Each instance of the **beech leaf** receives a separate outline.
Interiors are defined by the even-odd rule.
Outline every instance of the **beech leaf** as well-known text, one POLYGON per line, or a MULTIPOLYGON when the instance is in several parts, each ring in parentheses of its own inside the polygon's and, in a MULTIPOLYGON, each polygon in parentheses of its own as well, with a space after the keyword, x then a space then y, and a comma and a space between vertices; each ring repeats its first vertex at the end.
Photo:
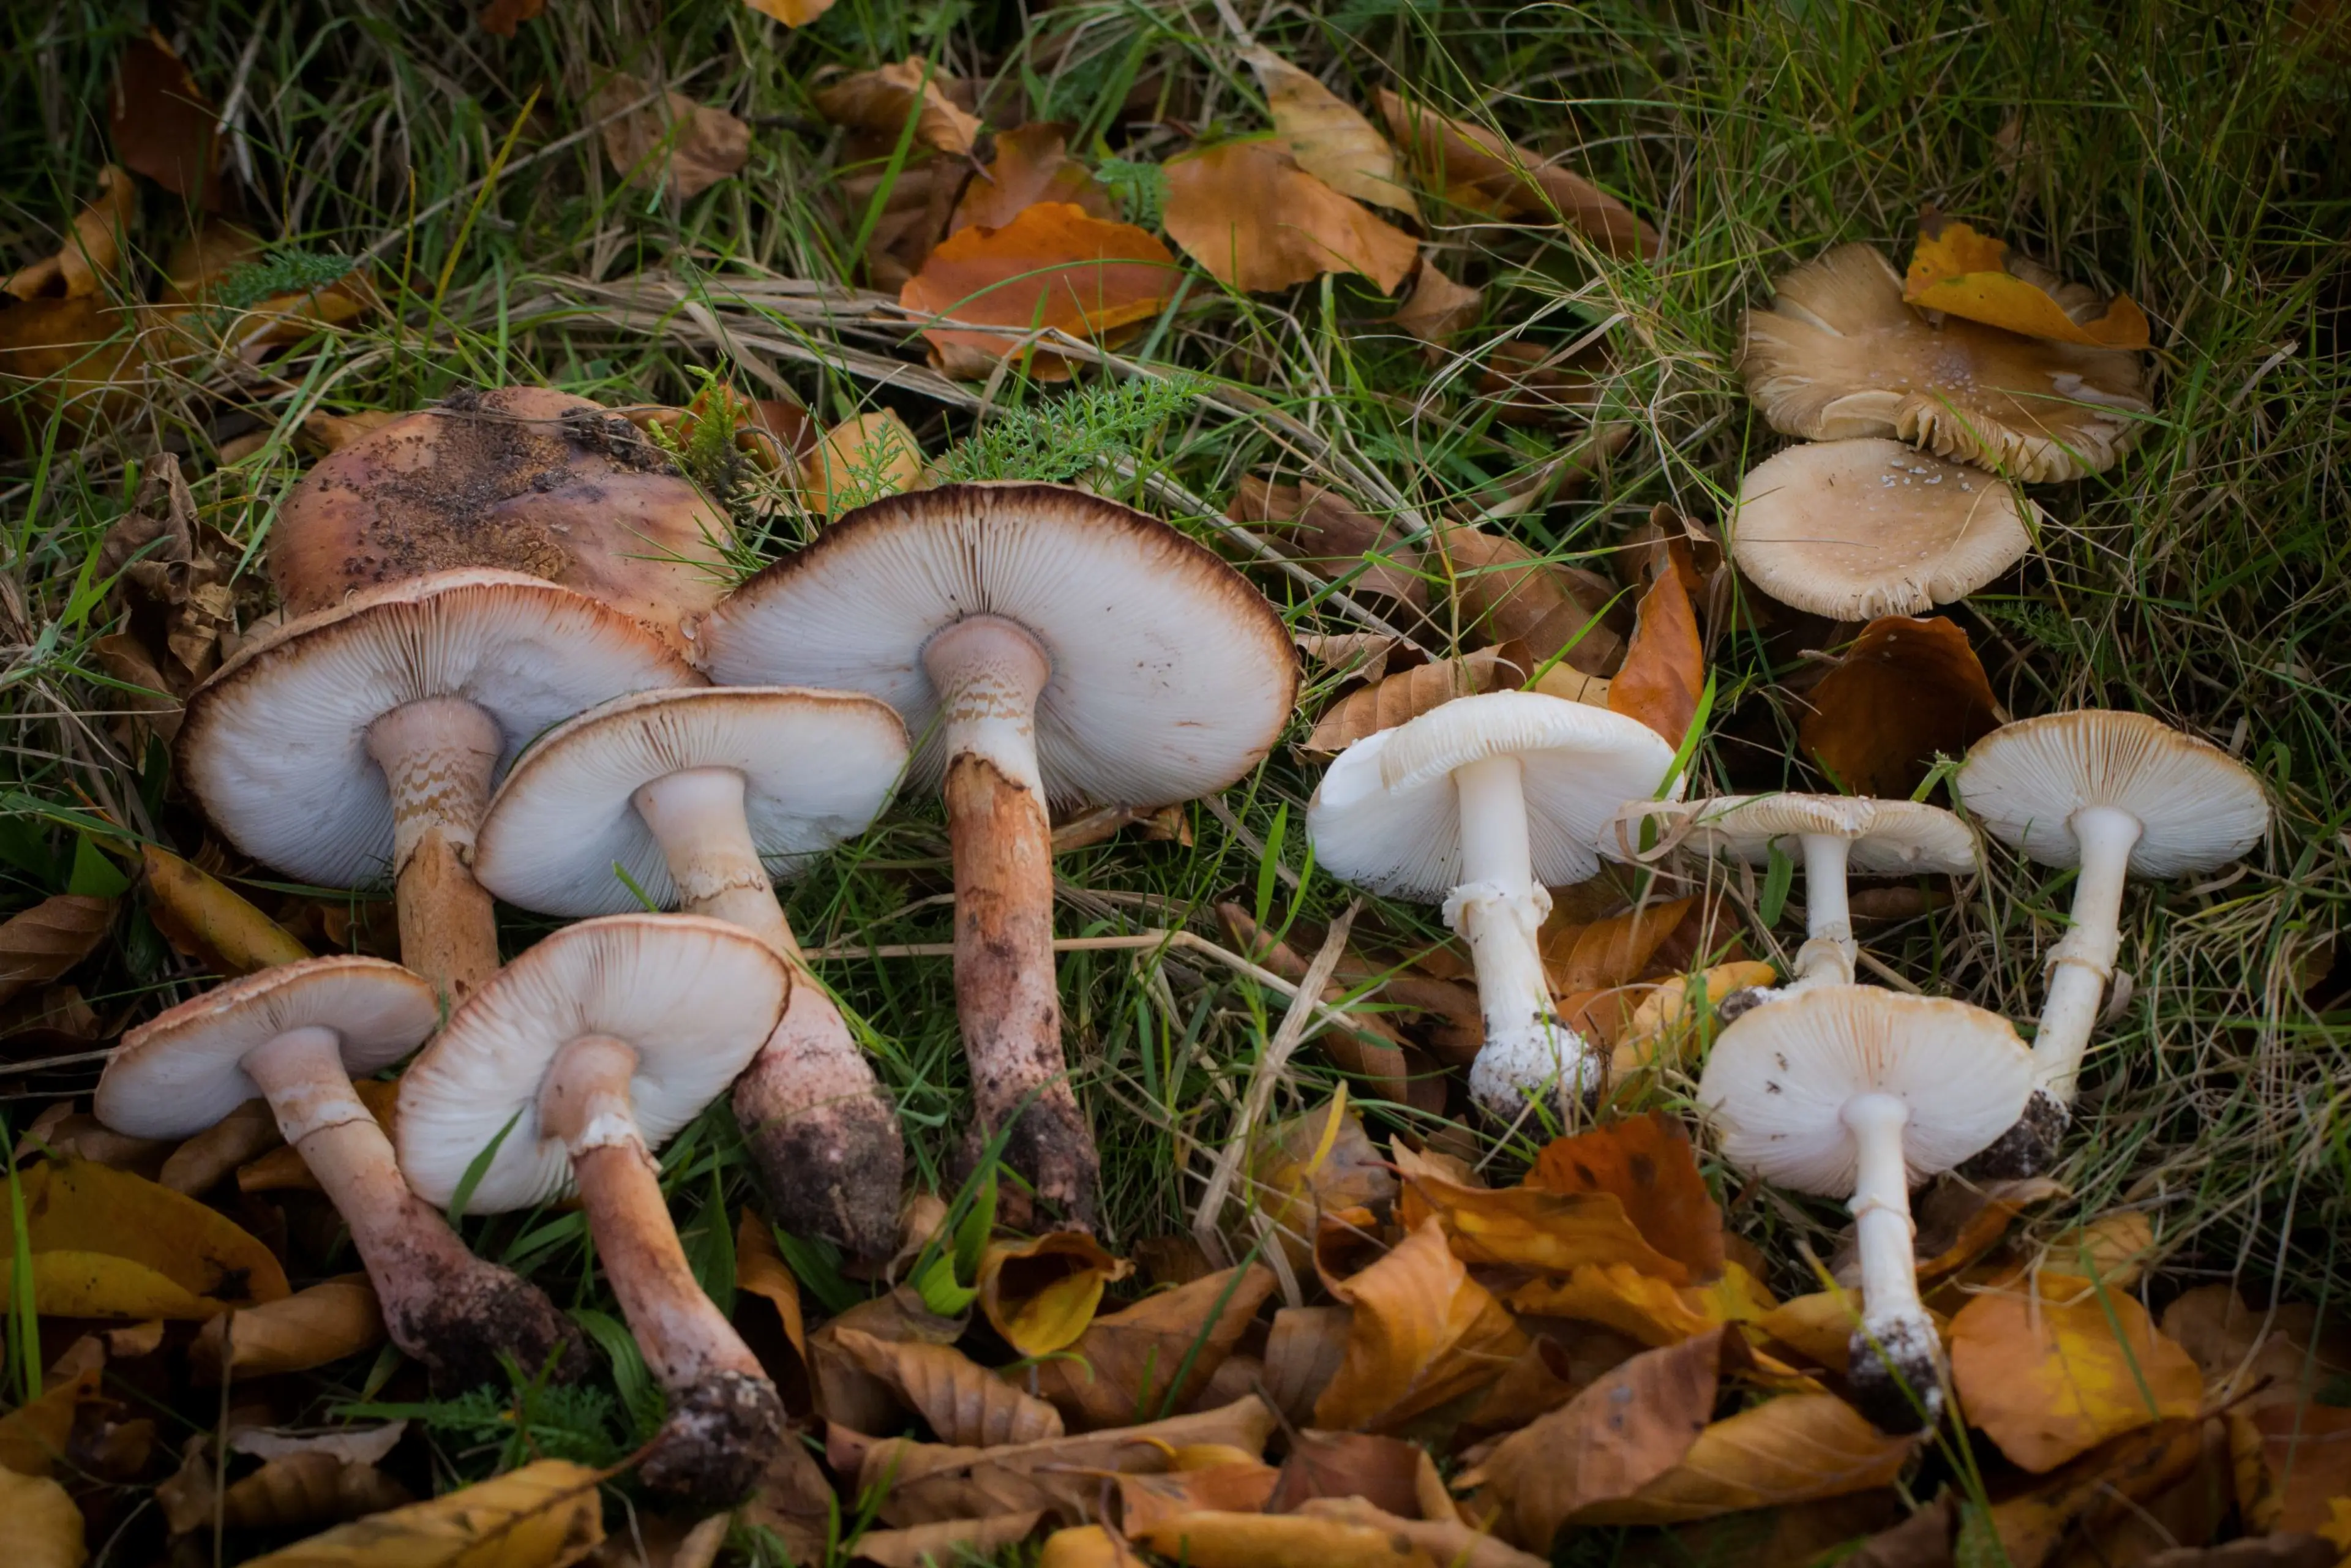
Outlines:
POLYGON ((1683 1266, 1692 1280, 1708 1280, 1723 1271, 1725 1256, 1723 1218, 1701 1174, 1687 1131, 1678 1119, 1658 1112, 1615 1120, 1588 1133, 1555 1139, 1541 1152, 1525 1185, 1553 1193, 1608 1193, 1618 1198, 1628 1219, 1648 1244, 1683 1266))
POLYGON ((115 906, 114 899, 61 893, 0 923, 0 1002, 8 1001, 30 988, 57 980, 96 949, 108 932, 115 906))
POLYGON ((1383 293, 1394 294, 1418 262, 1418 242, 1304 170, 1288 152, 1270 141, 1233 141, 1168 161, 1164 166, 1168 187, 1163 226, 1178 246, 1218 282, 1243 292, 1274 292, 1335 272, 1356 272, 1373 280, 1383 293))
POLYGON ((1405 148, 1429 186, 1460 205, 1506 217, 1564 221, 1587 234, 1600 249, 1614 256, 1657 255, 1662 248, 1657 234, 1620 202, 1583 178, 1488 131, 1442 115, 1382 88, 1376 97, 1395 141, 1405 148))
POLYGON ((379 1301, 365 1274, 350 1274, 324 1281, 277 1301, 214 1318, 206 1322, 191 1349, 192 1360, 203 1381, 213 1382, 307 1370, 373 1348, 386 1338, 379 1301))
POLYGON ((982 1366, 953 1347, 922 1343, 884 1341, 852 1329, 840 1332, 834 1340, 862 1369, 890 1385, 902 1404, 921 1416, 942 1443, 983 1448, 1050 1440, 1063 1435, 1062 1416, 1050 1403, 1024 1393, 993 1370, 982 1366))
POLYGON ((1259 1264, 1243 1269, 1228 1269, 1151 1295, 1119 1312, 1094 1317, 1073 1345, 1036 1368, 1038 1392, 1058 1408, 1071 1427, 1082 1431, 1125 1425, 1187 1406, 1226 1360, 1277 1283, 1271 1270, 1259 1264))
POLYGON ((13 1568, 82 1568, 88 1558, 82 1513, 64 1487, 52 1479, 0 1469, 0 1519, 6 1520, 9 1560, 13 1568))
POLYGON ((1344 1361, 1353 1309, 1343 1306, 1284 1307, 1276 1312, 1269 1331, 1264 1358, 1264 1394, 1294 1425, 1310 1422, 1317 1400, 1344 1361))
POLYGON ((1451 278, 1433 259, 1424 258, 1414 282, 1412 291, 1391 319, 1414 337, 1437 347, 1444 347, 1455 336, 1476 324, 1482 311, 1484 296, 1482 288, 1464 285, 1451 278))
POLYGON ((1608 705, 1611 710, 1640 720, 1677 747, 1682 743, 1698 711, 1706 679, 1704 651, 1691 601, 1678 571, 1661 572, 1641 601, 1636 625, 1623 664, 1609 685, 1608 705))
POLYGON ((1131 1275, 1132 1262, 1112 1258, 1089 1233, 1064 1230, 1025 1241, 990 1241, 981 1258, 977 1279, 980 1309, 999 1335, 1023 1357, 1042 1356, 1074 1344, 1084 1334, 1107 1284, 1131 1275))
MULTIPOLYGON (((1428 663, 1392 674, 1348 694, 1324 712, 1301 748, 1310 758, 1325 759, 1370 735, 1396 727, 1459 696, 1524 688, 1530 660, 1521 646, 1510 644, 1428 663)), ((1556 665, 1528 689, 1597 706, 1606 706, 1611 683, 1556 665)))
POLYGON ((1030 1511, 925 1524, 907 1529, 867 1531, 857 1539, 852 1554, 855 1559, 878 1563, 883 1568, 925 1568, 925 1564, 949 1564, 974 1559, 986 1560, 1032 1534, 1044 1516, 1044 1510, 1030 1511))
POLYGON ((1448 1245, 1445 1225, 1431 1216, 1378 1261, 1343 1280, 1327 1281, 1332 1295, 1353 1309, 1341 1365, 1314 1404, 1314 1425, 1324 1428, 1391 1427, 1499 1377, 1527 1343, 1507 1309, 1468 1270, 1448 1245))
POLYGON ((599 1488, 604 1473, 566 1460, 542 1459, 470 1487, 344 1525, 248 1562, 246 1568, 565 1568, 589 1555, 604 1539, 599 1488))
POLYGON ((917 438, 893 409, 858 414, 830 429, 802 462, 803 499, 810 510, 829 517, 878 498, 917 487, 923 477, 923 457, 917 438))
POLYGON ((152 26, 143 37, 132 38, 125 47, 108 103, 110 133, 118 157, 130 169, 151 179, 171 193, 208 210, 221 205, 219 114, 186 66, 152 26))
POLYGON ((1621 637, 1595 618, 1617 591, 1594 574, 1550 561, 1515 538, 1456 525, 1439 530, 1437 541, 1453 568, 1454 590, 1465 622, 1493 644, 1523 646, 1530 672, 1557 661, 1570 670, 1595 675, 1616 662, 1625 646, 1621 637))
POLYGON ((1594 1189, 1561 1193, 1531 1186, 1496 1189, 1468 1186, 1417 1173, 1408 1176, 1398 1210, 1399 1221, 1416 1228, 1426 1215, 1438 1223, 1454 1256, 1469 1264, 1512 1267, 1565 1276, 1580 1266, 1624 1263, 1676 1285, 1692 1282, 1692 1270, 1651 1244, 1627 1215, 1623 1200, 1614 1192, 1594 1189))
MULTIPOLYGON (((16 1177, 26 1218, 36 1309, 47 1316, 190 1320, 211 1318, 232 1308, 277 1301, 289 1293, 284 1271, 269 1249, 212 1208, 149 1180, 85 1160, 21 1168, 16 1177)), ((13 1260, 0 1255, 0 1282, 13 1274, 13 1260)))
MULTIPOLYGON (((1097 339, 1159 314, 1180 277, 1173 256, 1156 237, 1134 225, 1104 220, 1071 203, 1048 201, 1028 205, 1000 229, 976 225, 954 232, 932 250, 920 269, 900 290, 900 304, 909 310, 965 323, 1008 328, 1023 334, 1034 329, 1055 329, 1079 339, 1097 339)), ((984 379, 1003 357, 1024 354, 1034 373, 1047 380, 1065 379, 1070 373, 1067 359, 1029 347, 1010 334, 927 326, 923 331, 942 371, 963 379, 984 379)))
POLYGON ((1906 799, 1927 775, 1938 754, 1957 758, 2000 722, 1998 706, 1982 667, 1964 631, 1949 619, 1890 616, 1869 622, 1840 661, 1813 687, 1797 732, 1801 747, 1848 789, 1860 795, 1906 799))
POLYGON ((959 159, 971 153, 981 128, 977 118, 956 105, 946 93, 947 78, 919 57, 911 58, 839 78, 815 91, 814 100, 820 111, 831 121, 893 139, 900 133, 910 113, 915 116, 914 140, 919 144, 959 159))
POLYGON ((1417 218, 1417 204, 1396 178, 1397 162, 1394 149, 1371 121, 1311 75, 1266 49, 1257 47, 1243 54, 1265 89, 1279 141, 1304 169, 1343 195, 1417 218))
POLYGON ((967 183, 956 206, 949 226, 949 234, 975 225, 1000 229, 1011 224, 1025 209, 1040 203, 1072 204, 1095 219, 1113 221, 1119 216, 1112 196, 1066 149, 1067 127, 1052 123, 1032 123, 997 134, 993 161, 967 183))
POLYGON ((1884 1435, 1844 1401, 1831 1395, 1797 1393, 1773 1398, 1706 1427, 1674 1467, 1626 1497, 1593 1502, 1574 1513, 1571 1522, 1592 1524, 1667 1524, 1843 1496, 1892 1484, 1917 1448, 1917 1438, 1884 1435))
POLYGON ((176 946, 203 959, 225 977, 240 976, 266 967, 299 961, 311 956, 307 947, 231 888, 179 856, 150 843, 141 846, 147 888, 158 926, 176 946))
POLYGON ((1930 210, 1921 220, 1917 246, 1905 280, 1903 298, 1908 303, 2027 336, 2095 348, 2141 350, 2150 347, 2149 323, 2127 295, 2117 295, 2101 308, 2095 294, 2081 286, 2064 284, 2043 268, 2013 259, 2005 242, 1930 210))
POLYGON ((603 120, 602 145, 614 171, 631 186, 665 186, 678 200, 688 200, 743 169, 749 153, 750 127, 730 113, 698 104, 682 92, 653 92, 651 85, 633 76, 615 72, 590 99, 591 112, 603 120), (653 101, 622 112, 651 93, 653 101))
POLYGON ((742 0, 749 9, 792 27, 803 26, 818 19, 831 10, 837 0, 742 0))

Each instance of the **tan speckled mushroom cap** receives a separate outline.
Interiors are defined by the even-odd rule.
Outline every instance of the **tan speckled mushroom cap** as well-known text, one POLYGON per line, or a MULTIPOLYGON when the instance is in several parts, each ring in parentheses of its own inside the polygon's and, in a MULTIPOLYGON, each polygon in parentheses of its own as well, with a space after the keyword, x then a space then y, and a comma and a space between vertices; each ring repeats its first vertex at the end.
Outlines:
MULTIPOLYGON (((1903 279, 1874 246, 1855 244, 1836 247, 1776 280, 1774 306, 1748 312, 1740 362, 1751 398, 1775 430, 1813 440, 1895 437, 1944 456, 2001 470, 2026 482, 2069 481, 2109 467, 2135 438, 2140 416, 2149 413, 2144 362, 2137 353, 2038 340, 1953 317, 1936 321, 1903 301, 1903 279)), ((2096 316, 2103 306, 2090 290, 2061 283, 2051 291, 2076 317, 2096 316)))
POLYGON ((1944 461, 1892 439, 1868 438, 1802 444, 1781 452, 1746 475, 1729 531, 1735 563, 1764 593, 1797 608, 1843 622, 1920 614, 1971 593, 2015 564, 2032 547, 2022 506, 2008 485, 1981 470, 1944 461))

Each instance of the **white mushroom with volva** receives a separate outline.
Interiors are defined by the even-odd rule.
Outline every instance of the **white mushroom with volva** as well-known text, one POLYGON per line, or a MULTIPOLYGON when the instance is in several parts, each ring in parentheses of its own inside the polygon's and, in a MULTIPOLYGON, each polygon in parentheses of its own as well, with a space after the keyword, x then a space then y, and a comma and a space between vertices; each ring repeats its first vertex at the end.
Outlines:
POLYGON ((733 1090, 734 1106, 778 1218, 793 1233, 824 1238, 865 1259, 885 1259, 896 1243, 904 1149, 896 1116, 837 1005, 810 972, 771 883, 866 829, 886 803, 908 759, 905 728, 890 706, 868 695, 794 688, 699 687, 625 695, 568 720, 524 751, 499 789, 480 830, 473 866, 481 883, 511 904, 570 918, 637 909, 640 892, 658 904, 725 920, 755 933, 791 963, 798 978, 781 1024, 733 1090))
POLYGON ((468 1205, 490 1213, 547 1204, 577 1190, 599 1260, 651 1371, 668 1396, 670 1413, 639 1474, 654 1490, 713 1508, 729 1506, 748 1490, 782 1435, 784 1413, 773 1384, 696 1281, 666 1208, 653 1152, 714 1101, 758 1051, 781 1016, 790 987, 789 970, 773 947, 736 925, 692 915, 634 915, 593 919, 558 931, 514 960, 463 1006, 403 1076, 395 1124, 401 1166, 422 1197, 445 1206, 490 1150, 468 1205))
POLYGON ((1953 779, 1954 793, 1987 831, 2042 864, 2076 869, 2070 927, 2049 955, 2047 988, 2032 1050, 2035 1093, 2017 1128, 1970 1169, 1986 1176, 2033 1174, 2049 1166, 2069 1117, 2082 1062, 2119 953, 2121 907, 2126 877, 2165 879, 2216 868, 2246 853, 2267 831, 2271 812, 2259 779, 2216 747, 2137 713, 2084 709, 2016 721, 1978 739, 1953 779))
POLYGON ((1910 996, 1872 987, 1828 985, 1748 1012, 1718 1036, 1700 1079, 1698 1100, 1719 1134, 1723 1158, 1741 1171, 1802 1192, 1850 1199, 1862 1275, 1863 1302, 1846 1375, 1860 1409, 1883 1429, 1900 1433, 1932 1424, 1941 1408, 1941 1343, 1917 1293, 1909 1189, 1978 1154, 2014 1121, 2031 1089, 2030 1053, 2005 1019, 1952 999, 1910 996))
POLYGON ((747 580, 701 625, 700 641, 712 675, 726 685, 790 685, 866 692, 894 706, 916 740, 912 778, 944 791, 956 899, 955 986, 981 1137, 1008 1132, 1007 1160, 1074 1224, 1092 1223, 1098 1159, 1064 1063, 1053 949, 1053 870, 1048 801, 1159 807, 1231 785, 1264 759, 1292 710, 1298 665, 1280 616, 1237 571, 1166 524, 1087 492, 1050 484, 958 484, 886 498, 842 516, 802 550, 747 580))
POLYGON ((256 1093, 266 1098, 287 1143, 294 1146, 346 1222, 393 1343, 456 1388, 505 1383, 502 1357, 533 1376, 548 1368, 566 1381, 584 1375, 590 1364, 581 1333, 540 1291, 508 1270, 472 1255, 441 1215, 420 1200, 402 1178, 386 1134, 354 1092, 352 1081, 395 1063, 418 1047, 440 1021, 438 1000, 431 986, 402 967, 367 956, 319 957, 263 969, 174 1007, 127 1033, 100 1078, 94 1109, 107 1125, 136 1136, 180 1139, 209 1128, 256 1093))
POLYGON ((1537 939, 1551 902, 1545 886, 1581 882, 1598 870, 1597 836, 1627 801, 1654 797, 1666 782, 1675 748, 1645 725, 1623 715, 1538 693, 1503 692, 1459 698, 1351 746, 1330 765, 1309 806, 1308 823, 1317 865, 1342 880, 1384 894, 1442 904, 1446 923, 1469 945, 1486 1038, 1468 1076, 1472 1097, 1506 1121, 1525 1112, 1531 1096, 1579 1100, 1601 1089, 1608 1060, 1557 1016, 1537 939))

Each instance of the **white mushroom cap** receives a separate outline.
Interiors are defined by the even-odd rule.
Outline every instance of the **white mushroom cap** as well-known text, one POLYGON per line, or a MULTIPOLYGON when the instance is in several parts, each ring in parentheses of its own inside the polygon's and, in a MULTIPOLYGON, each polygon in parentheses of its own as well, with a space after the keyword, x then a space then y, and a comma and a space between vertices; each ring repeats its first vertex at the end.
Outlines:
POLYGON ((1855 1191, 1857 1144, 1841 1113, 1848 1100, 1871 1092, 1895 1096, 1905 1103, 1904 1154, 1913 1185, 1959 1164, 1991 1144, 2015 1122, 2031 1092, 2031 1053, 2005 1019, 1952 999, 1910 996, 1873 987, 1824 985, 1744 1013, 1718 1037, 1702 1074, 1698 1098, 1719 1131, 1723 1156, 1740 1169, 1805 1193, 1843 1197, 1855 1191))
POLYGON ((2080 864, 2080 846, 2070 822, 2075 812, 2094 805, 2118 809, 2139 821, 2143 830, 2128 857, 2131 874, 2158 879, 2210 869, 2239 857, 2259 841, 2270 824, 2270 809, 2258 778, 2223 750, 2142 714, 2106 710, 2079 710, 2014 721, 1978 740, 1953 780, 1955 793, 1989 831, 2042 863, 2065 868, 2080 864))
POLYGON ((1799 609, 1844 622, 1920 613, 1973 592, 2021 560, 2032 546, 2021 503, 2007 484, 1980 470, 1949 463, 1893 440, 1870 438, 1813 443, 1790 447, 1761 464, 1744 477, 1730 529, 1732 553, 1738 566, 1763 592, 1799 609))
POLYGON ((360 956, 329 956, 266 968, 229 982, 166 1011, 126 1034, 101 1077, 95 1099, 96 1114, 116 1131, 146 1138, 186 1137, 214 1125, 236 1106, 262 1093, 241 1066, 247 1053, 292 1030, 318 1026, 337 1034, 345 1068, 354 1078, 371 1074, 414 1051, 439 1022, 438 997, 428 981, 396 964, 360 956))
POLYGON ((792 875, 831 847, 864 831, 885 805, 907 759, 905 727, 886 703, 856 694, 771 687, 695 687, 630 695, 583 712, 537 740, 516 760, 478 833, 472 869, 485 887, 519 907, 567 916, 622 913, 641 906, 612 869, 616 862, 657 904, 677 902, 664 852, 632 803, 641 785, 694 768, 732 769, 745 778, 745 814, 752 840, 772 876, 792 875))
POLYGON ((868 692, 894 706, 918 741, 913 773, 935 785, 945 766, 936 694, 924 667, 923 647, 936 632, 974 615, 1001 616, 1028 630, 1051 662, 1051 675, 1036 705, 1035 742, 1042 781, 1052 798, 1143 805, 1187 800, 1228 785, 1257 765, 1279 737, 1295 701, 1297 661, 1279 614, 1239 573, 1165 524, 1090 493, 1061 486, 1010 483, 947 486, 888 497, 843 516, 810 546, 747 580, 703 623, 700 638, 711 673, 723 684, 778 684, 868 692))
POLYGON ((1596 837, 1626 801, 1654 796, 1671 766, 1676 749, 1641 722, 1611 711, 1538 693, 1504 692, 1456 698, 1401 726, 1353 743, 1329 767, 1309 806, 1309 824, 1318 862, 1334 876, 1377 893, 1427 902, 1442 901, 1461 881, 1461 831, 1452 772, 1468 763, 1507 755, 1520 759, 1535 879, 1552 886, 1583 881, 1597 870, 1596 837))
POLYGON ((698 678, 678 655, 625 615, 594 600, 517 572, 469 569, 399 580, 288 622, 271 637, 242 650, 191 697, 175 748, 181 774, 211 821, 242 852, 306 882, 338 887, 355 885, 385 872, 393 848, 393 820, 388 783, 367 748, 368 727, 396 707, 432 696, 461 696, 491 716, 505 733, 507 759, 535 734, 591 705, 624 692, 695 684, 698 678))
MULTIPOLYGON (((1892 436, 1954 459, 2001 469, 2028 483, 2072 480, 2109 467, 2135 438, 2142 417, 2151 413, 2139 354, 2035 340, 1953 317, 1936 320, 1903 301, 1903 279, 1874 246, 1855 244, 1837 247, 1775 280, 1774 307, 1747 313, 1740 363, 1750 397, 1775 430, 1816 441, 1892 436)), ((2097 314, 2101 307, 2090 290, 2058 284, 2055 297, 2077 318, 2097 314)))
MULTIPOLYGON (((1772 844, 1804 836, 1831 836, 1847 841, 1850 870, 1865 875, 1962 874, 1977 869, 1976 840, 1954 812, 1923 803, 1901 800, 1786 792, 1771 794, 1725 796, 1692 802, 1642 802, 1626 808, 1621 816, 1629 825, 1650 818, 1664 831, 1687 823, 1684 845, 1697 852, 1760 865, 1768 862, 1772 844)), ((1602 836, 1602 849, 1615 858, 1619 848, 1614 832, 1602 836)))
POLYGON ((778 1020, 789 995, 789 977, 782 959, 756 936, 721 921, 684 915, 633 915, 586 921, 555 933, 509 964, 465 1003, 402 1077, 395 1134, 402 1169, 420 1197, 446 1205, 474 1161, 513 1120, 514 1124, 468 1202, 475 1212, 501 1211, 546 1203, 571 1190, 570 1158, 562 1140, 542 1134, 538 1120, 540 1083, 562 1046, 594 1034, 624 1041, 640 1056, 631 1086, 636 1124, 648 1147, 658 1148, 723 1093, 760 1049, 778 1020))

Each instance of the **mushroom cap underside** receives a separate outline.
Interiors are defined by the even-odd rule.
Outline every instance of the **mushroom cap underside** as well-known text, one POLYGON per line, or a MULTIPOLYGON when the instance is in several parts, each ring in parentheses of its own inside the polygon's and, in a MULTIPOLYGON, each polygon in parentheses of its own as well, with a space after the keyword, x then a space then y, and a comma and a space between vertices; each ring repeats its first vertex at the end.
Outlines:
MULTIPOLYGON (((1769 794, 1724 796, 1686 802, 1644 802, 1626 808, 1620 819, 1629 827, 1645 819, 1656 821, 1661 831, 1684 830, 1683 844, 1693 851, 1762 865, 1777 842, 1792 858, 1801 854, 1795 841, 1808 835, 1828 835, 1847 840, 1849 869, 1864 875, 1961 874, 1977 869, 1976 840, 1956 813, 1923 802, 1880 798, 1784 792, 1769 794)), ((1614 833, 1603 833, 1603 852, 1618 854, 1614 833)))

